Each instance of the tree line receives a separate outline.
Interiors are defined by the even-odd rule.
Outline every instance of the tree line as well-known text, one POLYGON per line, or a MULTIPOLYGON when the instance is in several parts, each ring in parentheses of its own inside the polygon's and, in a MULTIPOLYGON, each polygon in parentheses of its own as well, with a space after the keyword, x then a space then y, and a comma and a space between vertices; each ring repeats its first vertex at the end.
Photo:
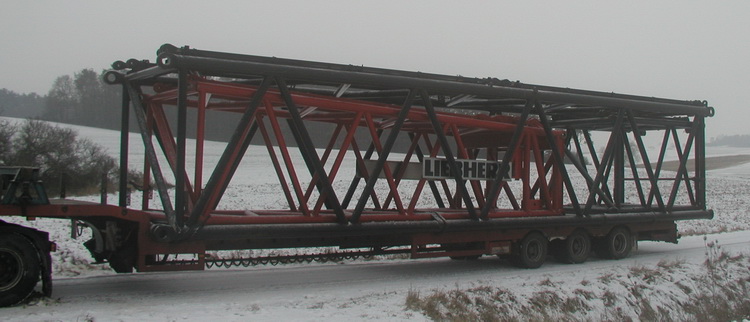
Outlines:
POLYGON ((119 128, 120 91, 120 87, 108 85, 104 83, 101 76, 92 69, 83 69, 72 76, 64 75, 56 78, 45 100, 43 113, 39 116, 44 120, 65 123, 104 128, 115 129, 119 128))
MULTIPOLYGON (((121 119, 121 86, 106 84, 103 80, 102 76, 105 71, 98 73, 91 68, 82 70, 71 75, 63 75, 56 78, 46 95, 39 95, 35 93, 25 94, 20 94, 7 89, 0 89, 0 116, 38 119, 46 121, 79 125, 116 130, 120 129, 121 119)), ((231 126, 207 127, 206 137, 211 140, 225 141, 231 136, 231 126)), ((232 124, 237 122, 237 116, 225 113, 210 112, 209 119, 218 124, 232 124)), ((169 119, 176 119, 176 111, 172 109, 165 109, 169 119)), ((189 119, 187 123, 194 122, 195 115, 189 111, 189 119)), ((195 129, 188 127, 188 136, 193 137, 195 129)), ((133 130, 136 122, 131 112, 131 125, 133 130)))
POLYGON ((740 147, 750 147, 750 135, 720 135, 711 139, 706 145, 713 146, 717 146, 740 147))
POLYGON ((41 96, 36 93, 22 94, 3 88, 4 89, 0 89, 0 115, 21 118, 31 118, 38 117, 44 108, 45 96, 41 96))
POLYGON ((64 75, 56 78, 51 88, 46 95, 40 95, 36 93, 22 94, 6 89, 0 89, 0 115, 19 118, 28 118, 56 122, 104 128, 115 129, 119 127, 120 87, 107 85, 103 82, 100 74, 91 69, 83 69, 73 75, 64 75))
MULTIPOLYGON (((56 78, 47 94, 42 96, 35 93, 27 94, 19 94, 6 89, 0 89, 0 116, 6 116, 20 118, 30 118, 48 121, 116 130, 120 130, 121 106, 121 86, 106 84, 103 80, 102 76, 105 71, 98 73, 91 68, 82 70, 71 75, 63 75, 56 78)), ((208 125, 205 129, 206 140, 226 141, 230 138, 239 119, 236 113, 208 111, 206 116, 208 125)), ((328 139, 315 133, 330 133, 331 124, 306 124, 311 134, 316 147, 325 146, 328 139)), ((170 123, 176 121, 176 108, 166 108, 165 112, 170 123)), ((188 109, 188 124, 195 124, 197 115, 194 109, 188 109)), ((194 139, 196 130, 195 126, 188 126, 187 136, 194 139)), ((135 131, 137 123, 131 111, 130 121, 131 131, 135 131)), ((282 123, 282 130, 287 138, 292 137, 291 131, 282 123)), ((262 144, 262 140, 258 134, 252 144, 262 144)), ((287 139, 291 146, 297 145, 291 140, 287 139)))

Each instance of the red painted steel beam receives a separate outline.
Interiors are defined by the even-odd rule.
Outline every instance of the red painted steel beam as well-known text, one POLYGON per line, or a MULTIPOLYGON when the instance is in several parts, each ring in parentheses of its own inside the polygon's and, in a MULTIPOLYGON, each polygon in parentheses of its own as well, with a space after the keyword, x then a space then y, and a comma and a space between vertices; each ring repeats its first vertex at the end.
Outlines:
MULTIPOLYGON (((370 134, 373 144, 381 156, 384 148, 377 131, 390 128, 401 114, 405 116, 401 119, 401 133, 413 132, 418 135, 404 160, 409 162, 415 144, 422 140, 426 141, 431 156, 436 158, 443 144, 430 144, 430 135, 436 135, 427 110, 417 108, 404 111, 403 107, 387 104, 367 102, 289 91, 288 98, 301 108, 314 107, 303 111, 305 122, 325 122, 337 124, 338 129, 347 128, 347 135, 335 161, 327 175, 333 180, 350 143, 353 148, 357 163, 362 163, 363 159, 353 136, 358 128, 364 126, 370 134)), ((319 195, 314 208, 309 209, 310 188, 316 184, 318 174, 314 173, 306 193, 301 192, 302 183, 296 172, 279 124, 279 118, 292 118, 290 111, 278 109, 288 105, 280 91, 268 88, 262 98, 265 103, 257 108, 257 116, 266 115, 272 131, 268 129, 262 120, 259 125, 275 169, 291 211, 296 211, 307 216, 330 216, 329 212, 320 210, 321 201, 328 197, 325 193, 319 195), (271 134, 275 137, 293 189, 286 184, 279 158, 275 156, 271 134), (297 195, 299 208, 291 201, 292 189, 297 195)), ((437 122, 443 126, 442 135, 453 136, 457 146, 456 156, 465 159, 475 158, 473 150, 481 146, 474 142, 470 147, 464 143, 464 135, 485 135, 502 136, 504 132, 509 135, 519 127, 519 118, 504 116, 486 116, 472 117, 441 112, 433 112, 437 122)), ((215 108, 231 108, 237 110, 258 93, 257 86, 224 83, 192 77, 191 92, 189 106, 204 110, 215 108)), ((368 193, 378 210, 385 207, 393 200, 400 215, 416 213, 416 204, 426 181, 421 179, 408 207, 403 205, 398 190, 403 174, 384 163, 382 167, 390 191, 380 206, 374 191, 368 193)), ((549 148, 541 124, 530 120, 522 123, 523 133, 537 138, 538 149, 549 148)), ((470 202, 458 203, 456 199, 460 194, 453 196, 445 180, 437 180, 444 188, 452 209, 468 209, 474 207, 470 202)), ((175 104, 177 94, 176 90, 165 90, 148 99, 163 104, 175 104)), ((489 197, 476 180, 468 182, 472 188, 474 197, 479 199, 478 207, 484 207, 489 197)), ((505 191, 515 209, 520 209, 510 187, 502 182, 491 199, 493 210, 500 191, 505 191)), ((332 135, 321 161, 326 163, 338 135, 332 135)), ((169 134, 169 125, 163 116, 157 118, 156 128, 169 134)), ((506 212, 488 211, 488 219, 497 216, 511 216, 506 212)), ((203 221, 208 220, 212 210, 204 210, 203 221)), ((167 145, 166 153, 171 161, 173 152, 167 145)), ((523 210, 519 214, 528 215, 533 212, 523 210)), ((196 156, 197 163, 201 164, 202 156, 196 156)), ((222 178, 222 185, 231 178, 222 178)), ((216 193, 210 203, 216 203, 216 193)), ((196 167, 196 175, 201 173, 196 167)), ((206 124, 197 124, 199 128, 206 124)), ((233 160, 241 156, 234 155, 233 160)), ((204 118, 198 121, 205 122, 204 118)))
POLYGON ((289 124, 293 131, 299 138, 298 145, 308 165, 309 171, 319 173, 319 185, 321 194, 326 194, 326 200, 334 210, 338 221, 342 225, 347 223, 346 216, 335 192, 327 176, 307 130, 303 123, 302 116, 294 99, 290 93, 284 78, 276 76, 275 80, 285 104, 291 116, 289 124))
POLYGON ((206 108, 209 103, 212 95, 203 91, 198 91, 199 101, 197 108, 198 109, 196 124, 196 136, 195 145, 196 143, 194 178, 194 191, 196 195, 200 195, 203 185, 203 178, 204 144, 205 139, 206 117, 206 108))
MULTIPOLYGON (((290 94, 297 106, 314 106, 320 109, 328 111, 356 113, 362 111, 367 112, 374 116, 383 117, 396 117, 400 110, 399 106, 341 98, 332 98, 327 96, 296 92, 290 94)), ((504 116, 482 117, 473 118, 449 113, 437 112, 438 120, 442 123, 454 124, 462 128, 480 128, 510 133, 517 127, 512 117, 504 116)), ((248 85, 226 84, 203 80, 195 80, 199 83, 196 87, 218 97, 229 99, 248 99, 255 91, 257 87, 248 85)), ((414 109, 409 111, 406 119, 411 123, 423 123, 429 126, 429 120, 425 111, 420 109, 414 109)), ((275 106, 281 106, 285 103, 279 92, 275 90, 269 90, 265 98, 275 106)), ((176 91, 162 93, 158 96, 153 96, 153 100, 175 101, 176 91)), ((541 127, 531 124, 527 131, 532 131, 535 135, 544 136, 545 134, 541 127)), ((197 102, 190 106, 199 106, 197 102)))
MULTIPOLYGON (((339 149, 339 151, 328 175, 330 180, 331 184, 333 184, 339 169, 348 150, 354 139, 354 135, 364 113, 358 113, 353 119, 352 125, 347 126, 341 126, 347 129, 347 133, 339 149)), ((321 195, 318 201, 315 206, 314 210, 315 214, 319 212, 322 206, 326 196, 321 195)))
MULTIPOLYGON (((393 171, 390 167, 389 163, 383 161, 382 166, 382 170, 389 188, 389 194, 394 195, 394 202, 399 213, 405 215, 406 213, 401 202, 394 176, 393 171)), ((371 114, 367 113, 365 115, 366 121, 375 149, 379 156, 378 163, 381 160, 386 160, 391 149, 385 150, 380 140, 380 138, 377 134, 376 127, 371 114)), ((395 136, 398 134, 392 134, 395 132, 390 132, 387 144, 391 141, 395 141, 395 136)), ((378 173, 371 172, 370 176, 378 177, 378 173)), ((378 165, 376 165, 372 171, 377 171, 378 165)), ((384 203, 382 207, 386 207, 384 203)), ((396 129, 391 131, 397 131, 396 129)), ((391 148, 392 144, 390 144, 391 148)))
MULTIPOLYGON (((154 121, 155 128, 157 129, 156 133, 158 140, 170 167, 175 174, 178 170, 178 157, 177 144, 171 130, 162 106, 155 104, 151 104, 149 110, 154 121)), ((189 201, 188 209, 192 208, 192 206, 197 198, 197 194, 190 182, 190 178, 187 172, 184 172, 180 174, 183 178, 185 186, 182 189, 189 193, 190 200, 189 201)))
POLYGON ((256 121, 259 126, 266 147, 272 162, 275 171, 279 180, 280 186, 281 186, 288 204, 291 210, 295 211, 298 209, 294 203, 293 198, 278 158, 267 129, 264 120, 261 113, 256 114, 258 119, 256 121))
POLYGON ((230 175, 234 172, 233 168, 238 164, 237 160, 243 157, 238 150, 245 142, 249 143, 252 123, 255 119, 255 112, 265 94, 266 89, 270 86, 270 79, 266 78, 263 82, 258 91, 253 95, 250 103, 241 119, 237 129, 230 140, 210 178, 204 191, 198 199, 187 223, 188 227, 194 229, 198 227, 200 221, 204 221, 208 218, 210 211, 216 208, 223 192, 230 179, 230 175))
MULTIPOLYGON (((321 158, 321 163, 324 168, 330 155, 341 132, 343 125, 337 123, 337 125, 331 136, 324 152, 321 158)), ((313 176, 309 184, 304 196, 306 202, 308 202, 313 192, 315 187, 318 183, 319 175, 316 171, 313 176)), ((332 185, 334 180, 329 178, 332 185)), ((314 213, 318 213, 315 210, 314 213)), ((320 200, 324 198, 319 198, 320 200)))
MULTIPOLYGON (((275 109, 271 106, 269 102, 266 102, 265 114, 267 113, 276 140, 289 177, 294 191, 298 201, 299 209, 305 215, 310 216, 311 214, 302 190, 300 181, 286 143, 286 140, 283 135, 277 118, 275 109)), ((271 142, 267 142, 266 144, 271 144, 271 142)))

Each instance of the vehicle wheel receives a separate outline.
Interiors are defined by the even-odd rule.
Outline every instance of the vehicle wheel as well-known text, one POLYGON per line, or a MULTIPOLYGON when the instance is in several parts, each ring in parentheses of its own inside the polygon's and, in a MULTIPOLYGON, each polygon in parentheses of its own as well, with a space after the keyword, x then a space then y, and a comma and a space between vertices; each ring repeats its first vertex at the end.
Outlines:
POLYGON ((541 266, 546 259, 549 243, 546 237, 544 237, 541 233, 533 232, 527 235, 520 241, 514 245, 514 256, 512 256, 512 262, 517 266, 524 268, 537 268, 541 266))
POLYGON ((621 259, 627 257, 631 252, 633 244, 633 238, 629 230, 624 227, 616 227, 610 231, 608 235, 603 238, 600 245, 598 245, 597 253, 600 257, 608 259, 621 259))
POLYGON ((30 241, 18 234, 12 233, 0 236, 0 307, 16 304, 27 298, 31 294, 40 278, 40 261, 36 249, 30 241))
POLYGON ((591 240, 588 234, 583 230, 577 230, 572 233, 564 240, 560 241, 556 254, 556 258, 560 261, 566 263, 576 264, 585 262, 589 257, 591 249, 591 240))

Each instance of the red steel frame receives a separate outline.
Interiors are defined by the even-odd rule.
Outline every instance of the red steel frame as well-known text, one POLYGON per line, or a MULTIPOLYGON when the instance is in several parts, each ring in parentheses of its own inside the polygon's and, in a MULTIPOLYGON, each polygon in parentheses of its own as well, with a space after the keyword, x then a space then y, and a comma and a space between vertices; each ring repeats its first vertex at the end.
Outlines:
POLYGON ((206 250, 330 246, 379 249, 392 246, 411 246, 412 257, 457 256, 510 252, 510 245, 533 229, 549 232, 552 238, 565 238, 576 229, 584 226, 593 237, 604 237, 614 225, 627 225, 641 239, 677 241, 675 221, 712 217, 705 204, 705 118, 714 115, 707 102, 681 101, 457 77, 266 58, 165 47, 157 64, 123 67, 109 73, 108 83, 123 85, 123 109, 119 206, 64 200, 52 200, 31 206, 20 203, 0 204, 0 216, 47 217, 86 221, 94 231, 123 242, 98 253, 114 266, 125 256, 125 270, 135 267, 140 271, 204 269, 206 250), (257 130, 266 149, 288 208, 273 210, 217 210, 218 203, 257 130), (416 179, 415 188, 404 188, 404 180, 411 180, 404 165, 421 163, 426 158, 446 158, 456 171, 454 159, 501 160, 502 167, 510 166, 506 180, 463 180, 461 175, 444 179, 416 179), (156 181, 163 209, 149 209, 150 190, 144 191, 141 210, 126 208, 128 112, 132 106, 146 149, 142 186, 148 188, 156 181), (209 110, 242 114, 241 121, 208 182, 204 183, 204 149, 209 110), (195 169, 185 169, 186 108, 196 108, 195 169), (664 136, 657 164, 653 170, 640 135, 651 130, 663 131, 664 136), (353 83, 359 92, 400 92, 392 99, 405 105, 386 104, 387 100, 341 98, 353 83), (328 124, 332 129, 324 147, 316 151, 305 128, 315 122, 328 124), (175 180, 174 202, 170 197, 151 140, 155 137, 175 180), (669 140, 673 139, 679 166, 675 176, 660 175, 669 140), (564 162, 571 162, 587 184, 580 203, 564 162), (611 136, 600 159, 594 148, 589 131, 608 131, 611 136), (480 110, 482 114, 472 115, 435 111, 432 104, 445 108, 451 106, 443 96, 465 113, 480 110), (298 145, 308 169, 298 169, 291 148, 298 145), (197 254, 194 260, 166 260, 166 254, 197 254), (493 105, 485 110, 461 101, 465 97, 477 98, 474 103, 493 105), (587 147, 596 171, 589 171, 583 162, 587 147), (638 195, 635 203, 625 197, 625 190, 633 185, 638 195), (341 168, 356 168, 354 178, 342 178, 341 168), (683 183, 690 203, 677 202, 683 183), (633 156, 642 156, 646 174, 639 171, 633 156), (386 188, 372 189, 375 171, 386 188), (394 139, 400 140, 405 150, 393 155, 394 139), (335 189, 345 179, 352 179, 348 190, 335 189), (668 192, 659 187, 659 181, 673 182, 668 192), (373 170, 366 167, 376 153, 377 164, 373 170), (681 142, 677 130, 686 129, 687 139, 681 142), (177 110, 177 126, 169 115, 173 107, 177 110), (332 96, 312 93, 327 93, 332 86, 339 86, 332 96), (694 170, 686 168, 692 151, 694 170), (624 176, 629 163, 633 177, 624 176), (433 206, 419 206, 426 198, 433 206), (564 188, 570 203, 563 204, 564 188), (360 189, 361 178, 366 181, 366 189, 360 189), (309 87, 294 91, 295 84, 309 87), (224 82, 212 77, 232 78, 224 82), (293 133, 289 137, 284 120, 293 133), (274 234, 287 229, 281 238, 274 234))
MULTIPOLYGON (((289 208, 274 210, 252 210, 252 216, 244 216, 245 210, 232 210, 213 211, 202 214, 199 221, 208 224, 316 223, 337 221, 331 211, 323 208, 326 197, 325 193, 313 194, 318 178, 316 173, 309 182, 304 182, 292 161, 288 140, 283 133, 279 120, 291 118, 283 98, 278 91, 268 90, 254 116, 289 208)), ((334 124, 335 128, 321 157, 323 165, 330 163, 327 175, 332 184, 336 178, 350 148, 359 169, 363 169, 365 158, 361 153, 355 133, 359 130, 368 134, 376 152, 382 152, 382 142, 378 133, 388 128, 400 110, 400 106, 292 92, 294 103, 298 105, 306 122, 324 122, 334 124), (345 136, 336 144, 343 132, 345 136)), ((524 127, 521 139, 513 158, 513 180, 521 183, 522 193, 517 197, 507 182, 503 182, 501 190, 513 206, 509 210, 491 206, 489 218, 562 215, 562 180, 552 159, 542 154, 550 145, 538 120, 529 119, 524 127)), ((205 111, 243 112, 249 99, 256 93, 258 87, 218 82, 195 76, 191 76, 188 106, 198 109, 195 166, 194 177, 184 172, 185 184, 184 188, 188 196, 187 213, 193 209, 194 203, 201 191, 206 120, 205 111)), ((428 179, 420 179, 413 193, 406 194, 398 190, 406 168, 394 169, 386 162, 383 171, 389 190, 384 198, 373 191, 370 197, 373 207, 361 216, 361 221, 433 220, 432 214, 437 214, 447 219, 465 219, 469 217, 457 194, 452 192, 447 180, 438 180, 449 207, 423 209, 416 206, 428 179)), ((518 118, 508 116, 471 116, 440 112, 437 116, 447 136, 452 137, 457 150, 454 155, 461 159, 476 159, 483 148, 489 160, 496 160, 498 145, 482 145, 489 137, 498 142, 506 142, 517 126, 518 118)), ((143 98, 151 131, 156 133, 168 163, 174 172, 177 158, 175 140, 164 112, 166 106, 176 106, 178 91, 175 87, 143 98)), ((404 139, 410 133, 409 146, 401 162, 405 164, 414 161, 416 148, 429 152, 428 157, 441 157, 443 152, 434 135, 425 110, 410 109, 400 135, 404 139)), ((469 180, 472 196, 478 202, 473 206, 483 208, 489 188, 483 189, 481 181, 469 180)), ((564 142, 564 131, 555 131, 556 144, 562 150, 564 142)), ((144 176, 143 187, 150 186, 150 176, 144 176)), ((230 147, 238 156, 240 147, 230 147)), ((499 190, 492 200, 500 201, 499 190)), ((231 180, 226 173, 220 180, 231 180)), ((359 174, 367 179, 368 174, 363 172, 359 174)), ((144 200, 149 196, 146 190, 144 200)))

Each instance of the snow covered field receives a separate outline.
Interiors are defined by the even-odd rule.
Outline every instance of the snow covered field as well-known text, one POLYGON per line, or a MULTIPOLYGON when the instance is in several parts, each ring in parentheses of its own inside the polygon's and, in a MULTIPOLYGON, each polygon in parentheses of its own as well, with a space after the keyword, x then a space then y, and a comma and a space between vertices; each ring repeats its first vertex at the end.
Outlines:
MULTIPOLYGON (((685 236, 678 245, 643 242, 632 257, 619 261, 592 260, 582 265, 565 265, 550 261, 538 270, 521 270, 493 257, 485 257, 475 262, 452 261, 447 259, 419 260, 361 260, 336 263, 257 267, 245 269, 216 269, 200 272, 176 273, 142 273, 116 276, 105 266, 89 264, 91 260, 81 244, 84 240, 70 241, 68 225, 63 222, 43 219, 23 223, 50 232, 58 245, 59 251, 53 255, 55 286, 53 299, 43 299, 24 306, 0 309, 2 320, 34 321, 61 320, 203 320, 219 318, 223 320, 349 320, 353 319, 428 320, 422 311, 406 309, 406 297, 418 295, 423 298, 431 294, 455 290, 480 292, 509 290, 519 302, 529 303, 540 294, 555 294, 564 298, 586 299, 586 305, 579 308, 581 317, 595 320, 603 318, 617 319, 617 315, 638 317, 638 298, 634 298, 630 289, 639 288, 652 300, 652 306, 680 312, 680 308, 671 307, 675 301, 685 301, 687 291, 677 285, 689 285, 696 276, 704 275, 706 254, 717 250, 706 243, 717 241, 723 250, 747 255, 741 260, 745 268, 750 267, 750 202, 746 196, 750 191, 750 163, 708 171, 707 197, 710 208, 715 210, 715 219, 679 222, 678 227, 685 236), (661 268, 662 274, 649 280, 642 272, 661 268), (624 308, 618 312, 609 310, 612 306, 624 308), (604 300, 613 295, 612 301, 604 300)), ((273 173, 256 167, 257 162, 243 162, 219 207, 230 209, 282 208, 283 199, 274 187, 277 179, 273 173)), ((74 126, 79 134, 107 147, 112 155, 118 154, 119 132, 74 126)), ((131 134, 130 168, 140 168, 143 158, 139 135, 131 134)), ((206 164, 215 163, 224 147, 223 143, 209 142, 206 147, 206 164)), ((750 155, 750 151, 708 147, 708 155, 750 155)), ((251 147, 245 159, 268 158, 264 147, 251 147)), ((80 199, 98 201, 98 195, 80 199)), ((133 205, 141 203, 134 194, 133 205)), ((110 202, 114 202, 117 196, 111 195, 110 202)))

